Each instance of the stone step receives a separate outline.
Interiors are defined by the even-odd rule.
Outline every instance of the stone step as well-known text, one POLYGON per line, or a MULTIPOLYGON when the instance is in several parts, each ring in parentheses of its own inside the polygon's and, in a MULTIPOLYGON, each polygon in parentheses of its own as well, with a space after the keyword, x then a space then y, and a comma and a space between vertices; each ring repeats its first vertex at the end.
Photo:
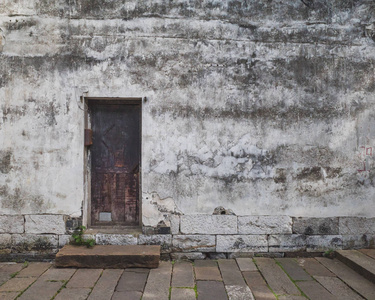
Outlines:
POLYGON ((364 253, 360 251, 354 250, 337 250, 336 253, 336 257, 341 261, 358 273, 370 281, 375 283, 375 259, 364 253))
POLYGON ((83 247, 81 246, 65 245, 56 255, 55 263, 56 267, 67 267, 90 268, 122 268, 156 268, 159 266, 160 254, 160 246, 156 245, 96 245, 92 248, 83 247))

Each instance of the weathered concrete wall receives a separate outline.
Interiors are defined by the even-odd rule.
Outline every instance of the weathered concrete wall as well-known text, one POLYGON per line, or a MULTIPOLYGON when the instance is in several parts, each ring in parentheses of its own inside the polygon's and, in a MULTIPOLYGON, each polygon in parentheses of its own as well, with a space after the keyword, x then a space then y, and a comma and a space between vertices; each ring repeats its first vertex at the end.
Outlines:
POLYGON ((148 97, 142 108, 142 180, 144 224, 153 226, 163 219, 169 222, 169 212, 188 215, 202 213, 211 214, 217 206, 224 206, 238 215, 282 215, 296 217, 374 216, 375 174, 373 156, 375 137, 374 93, 375 89, 375 5, 372 0, 236 1, 100 1, 92 0, 16 1, 4 0, 0 6, 0 204, 2 214, 35 214, 42 213, 81 216, 84 197, 84 149, 83 145, 84 107, 79 98, 82 94, 93 97, 148 97))

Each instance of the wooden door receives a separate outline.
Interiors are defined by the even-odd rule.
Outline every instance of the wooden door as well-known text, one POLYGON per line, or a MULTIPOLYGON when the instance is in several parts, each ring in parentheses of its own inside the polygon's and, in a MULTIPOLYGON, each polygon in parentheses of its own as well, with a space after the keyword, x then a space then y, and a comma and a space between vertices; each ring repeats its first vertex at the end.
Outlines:
POLYGON ((140 104, 123 104, 119 101, 110 102, 102 100, 91 100, 89 104, 93 136, 92 137, 93 143, 91 147, 91 225, 121 225, 130 226, 139 225, 139 178, 140 156, 140 124, 141 108, 140 104))

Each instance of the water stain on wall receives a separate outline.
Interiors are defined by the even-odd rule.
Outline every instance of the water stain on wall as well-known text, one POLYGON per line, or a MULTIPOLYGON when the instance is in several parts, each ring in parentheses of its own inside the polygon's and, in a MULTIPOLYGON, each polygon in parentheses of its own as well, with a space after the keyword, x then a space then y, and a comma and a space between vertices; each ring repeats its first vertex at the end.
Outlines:
POLYGON ((10 149, 8 150, 1 150, 0 153, 0 172, 4 174, 7 174, 11 171, 12 167, 12 163, 11 165, 13 155, 13 151, 10 149))

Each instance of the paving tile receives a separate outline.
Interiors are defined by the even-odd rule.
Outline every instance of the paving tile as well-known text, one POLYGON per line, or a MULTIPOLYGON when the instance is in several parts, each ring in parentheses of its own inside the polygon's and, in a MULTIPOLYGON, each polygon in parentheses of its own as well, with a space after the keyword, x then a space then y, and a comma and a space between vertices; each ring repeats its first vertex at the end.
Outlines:
POLYGON ((289 296, 279 296, 278 299, 281 300, 306 300, 306 297, 302 296, 293 296, 287 295, 289 296))
POLYGON ((67 285, 67 288, 90 288, 94 286, 103 271, 102 269, 78 269, 73 276, 69 281, 67 285))
POLYGON ((23 293, 19 299, 20 300, 50 300, 57 292, 63 285, 65 283, 62 281, 46 281, 40 278, 34 283, 34 284, 23 293))
POLYGON ((136 272, 126 271, 128 272, 123 272, 123 273, 116 287, 116 291, 122 292, 127 291, 136 291, 143 292, 147 280, 148 274, 148 272, 136 272))
POLYGON ((159 299, 161 300, 168 299, 169 295, 169 291, 170 285, 171 280, 172 266, 171 262, 160 262, 159 268, 155 269, 151 269, 145 288, 142 300, 150 300, 159 299))
POLYGON ((207 260, 197 260, 196 259, 194 268, 196 281, 197 280, 220 281, 222 281, 222 278, 217 264, 215 261, 207 260))
POLYGON ((11 278, 10 274, 1 274, 0 272, 0 286, 4 283, 11 278))
POLYGON ((17 295, 18 297, 19 292, 0 292, 0 299, 3 300, 12 300, 16 299, 17 295))
POLYGON ((96 300, 111 299, 112 296, 119 279, 124 270, 121 269, 107 269, 103 271, 102 275, 97 282, 90 295, 88 299, 91 300, 96 300))
POLYGON ((367 299, 375 299, 375 284, 372 283, 341 262, 335 259, 321 258, 315 258, 330 270, 334 273, 350 287, 362 296, 367 299))
POLYGON ((253 294, 248 286, 229 285, 225 285, 225 287, 229 300, 254 300, 253 294))
POLYGON ((111 299, 112 300, 140 300, 142 296, 142 292, 138 291, 127 291, 121 292, 115 291, 111 299))
POLYGON ((329 277, 315 276, 314 278, 331 293, 341 300, 359 300, 364 299, 356 293, 337 277, 329 277))
POLYGON ((364 254, 365 254, 370 257, 374 259, 375 259, 375 249, 359 249, 361 250, 357 250, 359 251, 364 254))
POLYGON ((256 300, 275 300, 276 298, 275 296, 269 288, 260 273, 260 272, 256 271, 253 271, 249 272, 244 272, 242 273, 245 279, 247 284, 251 290, 256 300))
POLYGON ((234 259, 222 259, 218 261, 218 262, 227 294, 229 299, 243 300, 247 300, 254 299, 249 287, 247 286, 240 270, 237 263, 234 259))
POLYGON ((283 294, 292 295, 301 295, 298 289, 288 277, 284 271, 279 267, 273 259, 267 258, 256 258, 256 263, 260 271, 264 277, 268 284, 277 295, 285 295, 283 294))
POLYGON ((224 259, 222 260, 218 260, 218 262, 223 281, 224 281, 225 286, 229 285, 232 286, 246 286, 246 284, 235 260, 233 259, 224 259))
POLYGON ((193 265, 189 262, 177 261, 173 266, 172 281, 171 287, 191 287, 193 288, 195 286, 194 279, 193 265))
POLYGON ((323 300, 321 299, 328 300, 338 300, 336 297, 329 292, 321 285, 318 282, 314 281, 303 281, 295 283, 298 285, 298 286, 310 300, 323 300))
POLYGON ((20 263, 15 263, 17 264, 4 264, 0 269, 0 273, 11 274, 13 274, 21 271, 24 267, 24 265, 20 263))
POLYGON ((253 258, 236 258, 236 260, 240 270, 243 272, 248 271, 257 271, 257 268, 252 259, 253 258))
POLYGON ((88 296, 91 291, 91 289, 89 288, 65 288, 60 291, 60 293, 53 299, 56 300, 83 300, 87 299, 88 296))
POLYGON ((4 274, 0 274, 0 286, 10 279, 11 277, 10 275, 4 274))
POLYGON ((217 268, 217 262, 214 260, 210 260, 206 259, 208 260, 195 260, 194 263, 195 267, 214 267, 216 266, 217 268))
MULTIPOLYGON (((38 300, 51 299, 63 285, 67 281, 69 280, 76 271, 76 269, 59 269, 51 267, 46 271, 36 280, 34 284, 23 293, 19 299, 22 300, 38 300)), ((33 279, 33 276, 28 278, 33 279)), ((26 279, 27 277, 23 278, 26 279)))
POLYGON ((42 274, 53 265, 51 263, 35 262, 31 262, 33 263, 29 263, 28 266, 20 271, 20 273, 15 276, 17 277, 38 277, 42 274))
POLYGON ((146 268, 127 268, 129 269, 125 269, 124 272, 134 272, 141 273, 145 273, 149 274, 150 269, 146 268))
POLYGON ((20 272, 24 266, 23 264, 2 264, 0 270, 0 285, 2 284, 11 278, 11 276, 18 272, 20 272))
POLYGON ((301 281, 309 280, 313 280, 313 278, 307 273, 305 271, 297 262, 295 259, 291 258, 279 258, 275 260, 280 263, 285 272, 294 280, 303 280, 301 281))
POLYGON ((198 300, 228 300, 227 294, 225 290, 224 285, 222 282, 216 281, 197 281, 198 300))
POLYGON ((24 290, 36 280, 37 279, 32 277, 30 278, 13 278, 3 284, 0 288, 0 292, 19 292, 24 290))
POLYGON ((194 289, 178 288, 172 288, 171 293, 171 300, 194 300, 196 299, 196 295, 194 289))
POLYGON ((78 269, 60 269, 52 267, 49 269, 39 277, 43 280, 56 281, 66 281, 70 279, 76 271, 78 269))
POLYGON ((343 262, 357 272, 363 276, 367 279, 375 283, 375 259, 374 259, 363 253, 356 250, 340 250, 336 252, 336 258, 343 262))
POLYGON ((298 264, 303 268, 312 276, 326 276, 324 277, 330 276, 335 277, 335 274, 334 274, 330 271, 318 261, 314 258, 301 258, 297 259, 298 264))

